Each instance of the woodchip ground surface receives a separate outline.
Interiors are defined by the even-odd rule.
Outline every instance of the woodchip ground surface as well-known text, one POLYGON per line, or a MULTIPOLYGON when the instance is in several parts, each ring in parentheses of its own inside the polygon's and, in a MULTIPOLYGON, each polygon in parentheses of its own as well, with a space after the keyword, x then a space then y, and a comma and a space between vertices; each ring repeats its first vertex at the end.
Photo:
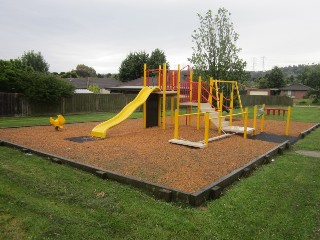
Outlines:
MULTIPOLYGON (((196 149, 168 143, 173 137, 173 127, 169 118, 166 130, 157 127, 153 128, 142 129, 142 119, 128 119, 119 125, 107 131, 107 136, 104 140, 91 141, 80 143, 65 139, 87 135, 89 140, 91 131, 98 123, 97 122, 70 124, 66 124, 62 130, 57 131, 51 126, 42 126, 0 129, 0 139, 4 140, 59 156, 107 170, 170 187, 186 192, 192 193, 201 189, 275 147, 278 143, 273 143, 250 139, 244 140, 242 136, 237 135, 209 143, 208 148, 196 149)), ((196 130, 194 121, 191 126, 185 126, 185 119, 181 119, 181 124, 179 131, 179 138, 195 141, 203 140, 204 130, 202 125, 200 130, 196 130)), ((285 129, 285 121, 269 121, 265 124, 265 132, 284 135, 285 129)), ((314 123, 291 122, 289 135, 298 136, 300 132, 304 131, 315 125, 314 123)), ((210 137, 217 136, 217 129, 213 127, 210 131, 210 137)), ((234 121, 234 125, 242 126, 242 120, 234 121)), ((259 120, 257 126, 261 126, 259 120)), ((252 126, 251 121, 248 126, 252 126)))

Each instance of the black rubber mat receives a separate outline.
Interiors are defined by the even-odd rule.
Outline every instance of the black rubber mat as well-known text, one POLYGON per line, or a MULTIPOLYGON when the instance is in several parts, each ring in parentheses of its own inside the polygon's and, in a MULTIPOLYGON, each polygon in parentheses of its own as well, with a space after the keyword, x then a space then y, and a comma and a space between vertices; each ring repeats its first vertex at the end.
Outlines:
POLYGON ((288 140, 292 144, 298 141, 299 138, 297 137, 282 135, 271 134, 265 133, 264 132, 259 134, 258 134, 254 136, 250 137, 250 139, 257 140, 265 141, 267 142, 282 143, 288 140))
POLYGON ((104 139, 98 138, 97 138, 89 136, 79 136, 77 137, 65 138, 65 140, 67 140, 79 143, 88 142, 103 140, 104 139))

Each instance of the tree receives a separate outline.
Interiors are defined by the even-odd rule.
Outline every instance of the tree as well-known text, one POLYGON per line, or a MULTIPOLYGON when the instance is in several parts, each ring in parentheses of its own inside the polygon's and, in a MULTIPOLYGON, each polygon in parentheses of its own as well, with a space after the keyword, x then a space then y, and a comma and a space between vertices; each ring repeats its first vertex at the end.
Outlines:
POLYGON ((119 69, 119 80, 122 81, 128 81, 133 80, 139 78, 143 76, 143 67, 145 63, 147 63, 149 56, 145 51, 141 51, 139 52, 129 53, 125 60, 123 60, 119 69))
POLYGON ((204 79, 208 79, 208 77, 213 77, 214 79, 235 80, 241 80, 246 77, 244 69, 247 63, 238 57, 238 55, 241 49, 235 46, 239 36, 234 30, 233 25, 229 18, 230 14, 225 8, 220 8, 217 15, 214 18, 210 9, 205 16, 198 15, 200 22, 200 26, 197 30, 193 30, 192 41, 195 44, 191 58, 188 59, 193 65, 195 76, 201 75, 204 79))
POLYGON ((167 63, 166 64, 167 69, 169 69, 169 64, 166 59, 166 56, 164 52, 157 48, 151 54, 147 62, 148 69, 158 69, 159 65, 163 66, 163 63, 167 63))
POLYGON ((79 77, 76 72, 75 70, 72 70, 68 72, 61 72, 60 75, 61 78, 77 78, 79 77))
POLYGON ((25 52, 24 53, 20 59, 23 64, 32 67, 35 71, 40 72, 47 73, 49 70, 49 65, 44 59, 41 53, 42 52, 35 53, 34 50, 29 51, 25 52))
POLYGON ((304 84, 312 88, 308 93, 308 97, 309 95, 312 99, 313 97, 313 103, 319 103, 320 101, 320 65, 314 65, 312 66, 306 66, 303 71, 302 73, 299 77, 303 83, 304 84))
POLYGON ((284 86, 285 84, 284 74, 283 73, 280 68, 276 66, 276 67, 273 68, 270 73, 266 74, 265 79, 266 77, 267 82, 267 86, 270 88, 280 88, 284 86))
POLYGON ((26 75, 26 81, 28 81, 28 86, 23 93, 30 101, 38 103, 55 103, 59 101, 62 97, 68 97, 72 95, 74 91, 74 86, 68 82, 52 74, 45 74, 37 72, 33 72, 33 73, 26 75))
POLYGON ((77 64, 76 71, 75 69, 77 75, 81 77, 96 77, 96 71, 91 67, 89 67, 83 64, 79 64, 78 66, 77 64))
POLYGON ((313 66, 305 66, 301 75, 299 75, 299 79, 301 80, 303 84, 312 88, 319 88, 320 90, 320 65, 315 65, 313 66))
POLYGON ((32 67, 24 65, 20 59, 7 61, 5 60, 0 60, 0 92, 10 92, 19 93, 23 94, 26 98, 34 102, 40 103, 41 102, 43 103, 56 102, 63 97, 67 97, 73 94, 75 88, 68 82, 63 80, 58 76, 51 74, 40 72, 34 71, 32 67))
POLYGON ((93 84, 88 86, 88 90, 93 91, 91 92, 98 94, 96 93, 100 93, 100 88, 97 84, 93 84))

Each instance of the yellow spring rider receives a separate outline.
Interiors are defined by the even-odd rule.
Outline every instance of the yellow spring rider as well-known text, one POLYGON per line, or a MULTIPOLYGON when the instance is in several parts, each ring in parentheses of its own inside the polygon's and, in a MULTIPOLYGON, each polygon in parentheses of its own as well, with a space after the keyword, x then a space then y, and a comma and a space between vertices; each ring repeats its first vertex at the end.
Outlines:
POLYGON ((54 126, 53 127, 56 129, 54 130, 58 130, 62 128, 63 128, 63 126, 65 122, 65 118, 61 115, 57 115, 57 119, 53 119, 52 117, 49 118, 50 124, 54 126))

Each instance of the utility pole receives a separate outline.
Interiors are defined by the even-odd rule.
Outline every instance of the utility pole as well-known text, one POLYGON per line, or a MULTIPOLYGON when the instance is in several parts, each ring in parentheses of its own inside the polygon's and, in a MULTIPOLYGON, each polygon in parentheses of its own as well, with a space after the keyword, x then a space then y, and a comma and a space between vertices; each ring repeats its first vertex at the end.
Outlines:
POLYGON ((251 71, 255 71, 256 62, 256 58, 254 56, 253 59, 253 70, 251 71))
POLYGON ((263 56, 261 57, 262 61, 262 69, 264 73, 265 70, 265 56, 263 56))

